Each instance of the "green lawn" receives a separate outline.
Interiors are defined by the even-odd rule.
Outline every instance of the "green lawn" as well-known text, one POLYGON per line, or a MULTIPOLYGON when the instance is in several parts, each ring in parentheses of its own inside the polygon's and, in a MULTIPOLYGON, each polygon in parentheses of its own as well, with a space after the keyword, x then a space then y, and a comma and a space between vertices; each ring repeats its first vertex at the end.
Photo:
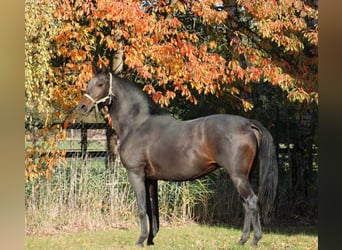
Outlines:
MULTIPOLYGON (((221 227, 196 225, 197 224, 187 225, 175 227, 162 227, 154 241, 156 245, 146 248, 151 250, 156 249, 180 249, 184 250, 191 249, 250 249, 249 244, 251 240, 248 241, 245 246, 240 247, 236 244, 241 234, 241 229, 236 229, 221 227)), ((26 237, 26 249, 32 249, 36 250, 41 249, 119 249, 138 249, 134 244, 138 237, 139 233, 139 228, 134 228, 129 230, 117 229, 106 231, 73 233, 67 234, 60 234, 52 236, 34 236, 26 237)), ((288 229, 265 232, 263 237, 259 243, 259 249, 318 249, 318 238, 317 233, 312 233, 311 230, 299 230, 295 228, 288 229)))

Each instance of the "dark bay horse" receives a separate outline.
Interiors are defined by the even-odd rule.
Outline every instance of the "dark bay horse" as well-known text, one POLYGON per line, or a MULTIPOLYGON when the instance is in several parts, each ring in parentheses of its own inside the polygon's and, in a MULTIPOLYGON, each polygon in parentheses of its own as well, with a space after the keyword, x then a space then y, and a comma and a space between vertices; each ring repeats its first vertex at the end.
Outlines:
POLYGON ((171 115, 161 114, 159 106, 152 102, 150 98, 133 83, 125 79, 119 78, 104 70, 93 68, 95 75, 88 84, 86 93, 78 105, 79 112, 86 115, 94 108, 108 107, 112 122, 120 141, 119 153, 122 163, 127 170, 129 180, 135 193, 141 225, 141 233, 136 245, 143 246, 143 242, 147 239, 147 244, 152 246, 153 240, 159 229, 157 180, 178 181, 192 180, 206 175, 219 167, 223 167, 229 175, 242 199, 245 215, 242 235, 239 244, 243 244, 248 240, 250 233, 250 225, 253 224, 254 236, 251 246, 256 246, 262 235, 259 211, 259 202, 260 202, 262 214, 267 216, 271 209, 275 198, 278 178, 278 170, 274 145, 271 134, 257 121, 234 115, 213 115, 186 121, 175 120, 171 115), (249 180, 249 174, 254 163, 259 163, 259 189, 258 196, 253 192, 249 180), (147 218, 149 221, 149 232, 147 218))

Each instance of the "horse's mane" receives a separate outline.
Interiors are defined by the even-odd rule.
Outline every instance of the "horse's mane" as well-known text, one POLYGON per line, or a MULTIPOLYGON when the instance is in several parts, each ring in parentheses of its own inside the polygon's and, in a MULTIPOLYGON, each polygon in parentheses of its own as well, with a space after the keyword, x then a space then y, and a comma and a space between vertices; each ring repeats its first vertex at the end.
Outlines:
POLYGON ((121 78, 117 76, 113 76, 118 79, 117 83, 120 87, 122 89, 125 91, 130 92, 132 96, 136 97, 140 101, 139 103, 144 106, 148 109, 148 113, 151 115, 165 114, 168 113, 164 110, 149 97, 147 93, 140 89, 137 85, 137 83, 135 83, 127 79, 121 78))

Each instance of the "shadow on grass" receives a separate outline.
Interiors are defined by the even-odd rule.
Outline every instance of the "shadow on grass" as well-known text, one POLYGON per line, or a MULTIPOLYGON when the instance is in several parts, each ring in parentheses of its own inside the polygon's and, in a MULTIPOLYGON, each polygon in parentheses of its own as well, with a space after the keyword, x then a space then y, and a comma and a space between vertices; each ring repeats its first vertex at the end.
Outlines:
MULTIPOLYGON (((274 222, 267 225, 262 225, 263 234, 264 233, 268 233, 286 235, 290 236, 295 235, 299 235, 318 236, 318 225, 316 224, 305 225, 297 222, 292 222, 286 221, 288 222, 274 222)), ((230 228, 242 231, 243 223, 242 218, 241 220, 226 224, 218 223, 197 223, 200 225, 212 227, 226 228, 230 228)), ((253 228, 251 224, 251 233, 253 233, 253 228)))

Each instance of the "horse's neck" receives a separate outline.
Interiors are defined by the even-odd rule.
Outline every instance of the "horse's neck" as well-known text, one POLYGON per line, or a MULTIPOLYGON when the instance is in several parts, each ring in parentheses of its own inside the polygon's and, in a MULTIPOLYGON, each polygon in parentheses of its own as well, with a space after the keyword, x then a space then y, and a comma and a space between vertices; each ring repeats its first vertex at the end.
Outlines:
POLYGON ((150 116, 148 110, 143 104, 139 105, 135 103, 132 104, 125 102, 117 106, 113 105, 110 111, 113 126, 116 131, 119 138, 121 141, 130 131, 134 130, 150 116))

